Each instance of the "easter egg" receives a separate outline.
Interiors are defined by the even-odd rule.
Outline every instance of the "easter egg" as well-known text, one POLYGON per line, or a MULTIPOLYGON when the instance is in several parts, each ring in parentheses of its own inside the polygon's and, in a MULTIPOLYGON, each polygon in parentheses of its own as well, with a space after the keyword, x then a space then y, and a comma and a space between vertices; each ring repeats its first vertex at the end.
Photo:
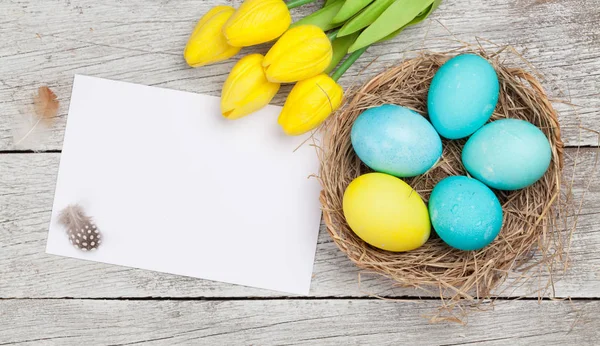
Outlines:
POLYGON ((424 244, 430 236, 430 222, 427 208, 419 194, 403 181, 393 176, 381 173, 368 173, 357 178, 351 182, 345 191, 343 198, 343 210, 347 223, 356 235, 369 244, 380 249, 397 252, 413 250, 424 244))
POLYGON ((517 119, 503 119, 489 123, 476 132, 466 143, 462 152, 462 162, 466 169, 472 176, 493 188, 503 190, 515 190, 530 186, 542 177, 550 165, 552 153, 549 141, 542 131, 532 124, 526 121, 517 119))
POLYGON ((502 208, 495 194, 486 186, 477 180, 463 176, 451 176, 442 180, 434 187, 429 200, 429 209, 432 225, 439 237, 450 246, 462 250, 478 250, 489 244, 496 238, 502 226, 502 219, 503 215, 502 208))
POLYGON ((486 123, 492 115, 498 101, 499 93, 499 84, 497 75, 493 67, 486 59, 474 54, 465 54, 454 57, 441 66, 434 76, 428 94, 428 111, 432 124, 441 136, 450 139, 457 139, 469 136, 486 123))
POLYGON ((353 148, 360 159, 373 170, 401 177, 410 177, 425 173, 435 164, 442 154, 442 145, 440 137, 430 123, 424 117, 413 111, 401 106, 387 104, 366 110, 355 120, 351 132, 351 140, 353 148))

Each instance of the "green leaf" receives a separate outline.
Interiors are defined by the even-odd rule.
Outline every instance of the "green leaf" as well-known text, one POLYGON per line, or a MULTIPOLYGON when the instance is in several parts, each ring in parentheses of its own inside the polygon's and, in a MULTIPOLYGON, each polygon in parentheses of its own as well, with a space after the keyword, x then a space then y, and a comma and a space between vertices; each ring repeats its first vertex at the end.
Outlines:
POLYGON ((376 0, 372 3, 357 15, 345 23, 340 30, 337 37, 345 36, 351 34, 360 30, 372 24, 395 0, 376 0))
POLYGON ((339 23, 344 22, 359 12, 374 0, 348 0, 350 1, 345 1, 342 7, 333 19, 333 23, 339 23))
POLYGON ((381 39, 376 43, 387 41, 394 38, 395 37, 402 32, 405 28, 409 26, 410 25, 405 25, 405 26, 401 28, 390 34, 382 39, 381 39))
POLYGON ((336 38, 332 43, 333 53, 332 60, 329 66, 325 71, 326 74, 332 71, 346 55, 348 52, 348 48, 354 43, 356 39, 360 34, 360 32, 357 32, 350 35, 345 36, 336 38))
POLYGON ((336 1, 339 1, 337 0, 326 0, 323 5, 323 7, 325 7, 336 1))
POLYGON ((408 24, 382 39, 377 42, 383 42, 392 39, 405 29, 407 27, 411 25, 414 25, 419 23, 429 16, 439 5, 442 1, 443 0, 434 0, 434 1, 426 10, 422 12, 414 19, 408 24))
POLYGON ((370 25, 364 30, 353 45, 349 49, 349 53, 372 44, 386 38, 395 33, 396 34, 418 17, 421 13, 426 11, 432 4, 434 0, 397 0, 392 4, 370 25))
POLYGON ((330 4, 305 17, 294 23, 289 28, 295 27, 301 25, 305 25, 309 24, 319 26, 323 31, 327 31, 342 25, 342 23, 336 24, 332 23, 333 18, 344 4, 344 0, 332 0, 330 4))
POLYGON ((425 19, 441 4, 442 0, 434 0, 432 4, 425 10, 418 15, 415 19, 409 23, 409 25, 413 25, 417 24, 421 22, 425 19))

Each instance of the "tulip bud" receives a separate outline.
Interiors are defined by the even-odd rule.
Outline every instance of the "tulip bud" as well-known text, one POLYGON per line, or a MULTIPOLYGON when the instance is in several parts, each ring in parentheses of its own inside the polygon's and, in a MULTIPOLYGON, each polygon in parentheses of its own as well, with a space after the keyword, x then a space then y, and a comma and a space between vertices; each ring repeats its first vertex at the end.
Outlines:
POLYGON ((184 52, 184 57, 187 63, 193 67, 197 67, 228 59, 237 54, 241 48, 230 46, 222 33, 222 27, 235 11, 234 7, 228 6, 216 6, 203 16, 197 24, 187 43, 184 52))
POLYGON ((238 9, 227 22, 223 28, 223 32, 229 44, 233 46, 240 47, 250 46, 271 41, 282 35, 289 27, 291 23, 291 16, 287 6, 282 0, 245 0, 238 9))
POLYGON ((300 135, 316 128, 333 112, 339 108, 343 99, 343 89, 332 78, 325 74, 321 74, 311 78, 300 81, 294 86, 289 95, 280 114, 278 121, 284 131, 288 135, 300 135))
POLYGON ((241 59, 233 68, 225 82, 222 90, 221 105, 221 112, 224 117, 230 119, 237 119, 254 112, 266 106, 278 92, 280 84, 269 82, 266 77, 262 65, 264 57, 260 54, 251 54, 241 59))
POLYGON ((316 76, 324 71, 330 63, 332 58, 332 46, 330 40, 326 35, 319 27, 312 25, 301 25, 288 30, 273 46, 266 55, 263 64, 268 79, 273 82, 284 83, 290 83, 316 76))

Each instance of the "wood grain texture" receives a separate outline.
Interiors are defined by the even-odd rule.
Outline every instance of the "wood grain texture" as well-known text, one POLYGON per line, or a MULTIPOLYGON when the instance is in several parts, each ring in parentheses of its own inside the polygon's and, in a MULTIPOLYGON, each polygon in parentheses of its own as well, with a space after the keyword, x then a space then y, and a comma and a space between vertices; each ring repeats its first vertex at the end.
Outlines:
MULTIPOLYGON (((218 95, 229 70, 240 57, 251 52, 265 52, 267 45, 245 49, 236 58, 204 68, 192 69, 186 66, 182 58, 182 50, 193 27, 200 16, 218 2, 202 0, 159 1, 137 0, 122 1, 118 0, 97 1, 93 0, 12 0, 0 2, 0 146, 0 150, 14 150, 12 134, 16 118, 25 112, 37 87, 46 83, 56 92, 61 102, 58 122, 49 132, 49 136, 43 143, 24 149, 43 150, 59 150, 61 146, 73 77, 77 73, 181 90, 218 95)), ((374 46, 340 81, 344 87, 358 85, 388 67, 424 48, 439 51, 445 51, 458 46, 458 39, 477 44, 478 37, 484 46, 493 47, 482 38, 500 45, 513 44, 546 78, 544 84, 551 95, 568 100, 577 106, 555 105, 560 110, 564 141, 569 145, 597 145, 599 128, 600 44, 600 11, 595 0, 574 0, 552 1, 520 0, 459 1, 446 0, 429 20, 418 26, 409 28, 394 40, 374 46)), ((292 10, 296 19, 316 9, 316 3, 292 10)), ((275 100, 275 104, 282 104, 288 85, 275 100)), ((228 1, 237 6, 241 0, 228 1)))
MULTIPOLYGON (((0 186, 0 297, 13 298, 80 297, 258 297, 264 296, 279 297, 280 293, 178 276, 59 257, 45 254, 45 246, 60 154, 49 153, 39 154, 10 154, 0 155, 0 166, 3 170, 0 186)), ((573 181, 572 188, 575 202, 579 204, 585 196, 571 248, 571 264, 567 276, 555 284, 556 294, 561 297, 600 297, 600 207, 600 177, 594 163, 599 153, 599 149, 568 149, 564 180, 573 181)), ((437 296, 438 292, 428 293, 404 288, 393 288, 388 280, 370 274, 361 274, 360 285, 358 278, 360 272, 334 244, 322 226, 317 249, 310 295, 316 297, 365 297, 373 294, 390 297, 423 295, 428 296, 437 296)), ((518 296, 534 293, 538 286, 536 282, 515 291, 503 291, 502 295, 518 296)), ((574 218, 569 218, 568 227, 574 226, 574 218)))
POLYGON ((548 301, 496 302, 494 311, 477 312, 470 316, 467 326, 455 324, 430 325, 424 317, 435 313, 437 303, 430 301, 409 301, 395 302, 376 300, 341 300, 208 301, 38 300, 0 300, 0 344, 113 345, 316 345, 462 345, 466 344, 487 345, 596 345, 600 335, 600 301, 548 301))
MULTIPOLYGON (((267 51, 268 45, 246 49, 232 60, 194 70, 185 65, 181 52, 193 27, 202 14, 218 2, 239 5, 242 0, 35 0, 1 0, 0 5, 0 345, 170 344, 313 345, 483 344, 488 345, 596 345, 600 337, 600 182, 594 161, 598 152, 600 121, 600 13, 596 0, 444 0, 438 11, 423 24, 408 29, 393 40, 370 48, 339 82, 346 88, 358 85, 387 68, 425 48, 441 52, 460 46, 457 39, 491 48, 497 45, 513 45, 543 76, 543 84, 551 96, 572 102, 574 106, 556 103, 566 145, 597 147, 567 150, 566 178, 578 203, 585 197, 572 241, 570 271, 555 284, 556 296, 581 298, 573 301, 496 301, 495 310, 470 315, 467 327, 452 324, 430 325, 422 316, 432 314, 440 304, 438 299, 416 300, 417 296, 436 296, 419 291, 392 287, 386 279, 360 272, 335 246, 321 228, 310 297, 288 297, 274 292, 160 273, 46 255, 44 251, 60 154, 14 154, 11 150, 60 150, 74 73, 88 75, 218 96, 230 68, 245 54, 267 51), (49 85, 61 101, 57 121, 41 144, 16 149, 12 137, 17 118, 31 110, 32 97, 40 85, 49 85), (406 302, 371 299, 369 295, 412 298, 406 302)), ((533 285, 502 293, 505 297, 530 294, 538 285, 533 285)), ((296 19, 316 9, 316 3, 291 11, 296 19)), ((273 102, 281 105, 290 86, 285 86, 273 102)))

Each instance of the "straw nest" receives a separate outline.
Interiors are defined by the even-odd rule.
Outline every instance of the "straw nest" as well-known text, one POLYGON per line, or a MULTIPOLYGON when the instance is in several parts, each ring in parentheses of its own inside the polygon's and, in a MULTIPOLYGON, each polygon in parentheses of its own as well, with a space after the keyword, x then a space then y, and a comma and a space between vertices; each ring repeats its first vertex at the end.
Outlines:
MULTIPOLYGON (((324 125, 325 134, 320 154, 321 166, 319 177, 322 186, 321 201, 326 227, 336 245, 360 268, 387 276, 397 285, 420 288, 441 297, 445 307, 450 302, 480 302, 497 294, 500 287, 504 290, 517 287, 516 281, 503 283, 509 274, 523 273, 541 263, 554 263, 561 250, 556 237, 558 233, 556 203, 560 198, 561 171, 563 164, 563 150, 557 114, 542 87, 533 74, 522 68, 506 66, 501 57, 503 49, 490 54, 480 49, 470 49, 446 54, 422 53, 415 58, 406 60, 378 75, 355 92, 347 104, 324 125), (342 206, 343 192, 353 179, 371 171, 358 158, 352 148, 350 134, 353 123, 359 114, 366 109, 387 103, 405 106, 427 117, 426 100, 430 83, 437 69, 451 57, 464 52, 475 53, 487 58, 496 69, 500 84, 499 102, 491 120, 514 118, 527 120, 541 129, 550 141, 552 152, 552 162, 544 177, 530 187, 515 191, 495 191, 503 207, 504 217, 502 231, 493 243, 479 251, 459 251, 448 246, 432 232, 431 238, 419 249, 402 253, 394 253, 372 247, 356 236, 345 221, 342 206), (522 265, 531 260, 527 266, 522 265)), ((461 162, 461 150, 466 140, 443 140, 443 154, 441 160, 426 174, 405 180, 427 201, 434 185, 446 176, 467 174, 461 162)), ((517 274, 519 278, 532 276, 517 274)), ((553 284, 548 282, 546 289, 553 284)))

